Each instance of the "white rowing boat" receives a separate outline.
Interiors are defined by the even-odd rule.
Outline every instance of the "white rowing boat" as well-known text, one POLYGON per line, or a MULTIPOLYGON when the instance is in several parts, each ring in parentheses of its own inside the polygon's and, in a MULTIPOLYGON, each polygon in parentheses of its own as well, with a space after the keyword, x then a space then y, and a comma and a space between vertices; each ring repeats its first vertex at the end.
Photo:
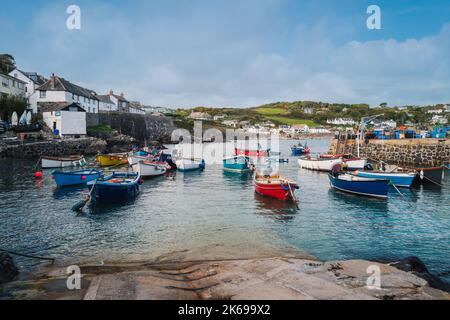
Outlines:
POLYGON ((42 164, 42 168, 44 169, 53 168, 59 168, 72 167, 83 166, 87 163, 84 157, 82 156, 57 157, 50 157, 44 156, 46 157, 41 157, 42 164))
POLYGON ((343 163, 343 160, 339 158, 340 159, 328 159, 318 158, 306 157, 302 157, 298 159, 298 162, 301 168, 318 171, 321 171, 330 172, 335 165, 339 165, 343 163))

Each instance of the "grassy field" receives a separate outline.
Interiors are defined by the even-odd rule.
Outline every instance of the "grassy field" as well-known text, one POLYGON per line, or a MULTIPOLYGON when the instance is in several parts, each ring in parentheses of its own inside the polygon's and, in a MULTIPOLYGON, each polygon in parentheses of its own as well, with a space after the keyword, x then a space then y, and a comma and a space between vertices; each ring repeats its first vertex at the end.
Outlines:
POLYGON ((253 110, 255 111, 255 112, 262 115, 267 116, 286 115, 288 112, 283 108, 258 108, 253 110))
POLYGON ((266 116, 267 119, 278 123, 287 125, 304 124, 308 125, 310 127, 315 127, 320 125, 311 120, 299 119, 292 118, 288 117, 278 116, 266 116))

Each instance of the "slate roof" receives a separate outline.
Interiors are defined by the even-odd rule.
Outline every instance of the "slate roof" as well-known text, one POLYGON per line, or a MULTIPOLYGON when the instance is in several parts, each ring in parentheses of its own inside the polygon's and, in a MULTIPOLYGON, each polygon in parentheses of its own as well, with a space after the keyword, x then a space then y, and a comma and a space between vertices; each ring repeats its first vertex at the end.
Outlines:
POLYGON ((7 74, 1 73, 0 74, 0 75, 4 77, 9 79, 14 80, 21 83, 25 84, 27 83, 23 81, 7 74))
POLYGON ((101 102, 110 104, 114 104, 111 100, 109 95, 96 95, 97 99, 101 102))
POLYGON ((35 90, 42 91, 66 91, 76 95, 96 100, 98 100, 97 96, 96 96, 94 91, 90 90, 74 84, 68 81, 63 78, 55 76, 51 76, 53 77, 35 90))
POLYGON ((42 85, 49 80, 46 79, 46 78, 40 75, 35 72, 26 72, 18 69, 18 71, 22 73, 23 74, 37 85, 42 85))
POLYGON ((82 112, 86 112, 78 103, 60 102, 37 102, 38 108, 41 113, 45 112, 60 111, 65 109, 69 107, 78 107, 78 111, 82 112))
POLYGON ((119 101, 129 103, 129 101, 120 95, 111 94, 113 95, 111 96, 113 96, 119 101))

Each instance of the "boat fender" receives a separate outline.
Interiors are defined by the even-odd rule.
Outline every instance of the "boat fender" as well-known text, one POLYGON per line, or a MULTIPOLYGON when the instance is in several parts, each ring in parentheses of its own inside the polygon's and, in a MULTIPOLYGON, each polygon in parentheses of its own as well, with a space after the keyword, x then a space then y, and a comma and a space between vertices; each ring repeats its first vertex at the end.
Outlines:
POLYGON ((35 178, 38 179, 42 179, 43 177, 43 173, 39 171, 36 171, 35 174, 35 178))
POLYGON ((285 191, 289 191, 290 190, 289 185, 286 185, 282 183, 280 184, 283 190, 285 191))
POLYGON ((86 180, 86 176, 82 175, 84 176, 81 176, 81 180, 84 180, 82 181, 86 180))

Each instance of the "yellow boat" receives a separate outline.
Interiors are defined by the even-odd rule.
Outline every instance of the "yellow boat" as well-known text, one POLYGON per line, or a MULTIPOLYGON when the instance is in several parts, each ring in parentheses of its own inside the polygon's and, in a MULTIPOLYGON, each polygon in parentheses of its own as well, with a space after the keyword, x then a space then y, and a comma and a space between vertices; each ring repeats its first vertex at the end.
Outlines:
POLYGON ((129 164, 128 163, 127 155, 117 154, 107 154, 105 155, 97 155, 96 160, 100 165, 102 167, 116 166, 125 164, 129 164))

